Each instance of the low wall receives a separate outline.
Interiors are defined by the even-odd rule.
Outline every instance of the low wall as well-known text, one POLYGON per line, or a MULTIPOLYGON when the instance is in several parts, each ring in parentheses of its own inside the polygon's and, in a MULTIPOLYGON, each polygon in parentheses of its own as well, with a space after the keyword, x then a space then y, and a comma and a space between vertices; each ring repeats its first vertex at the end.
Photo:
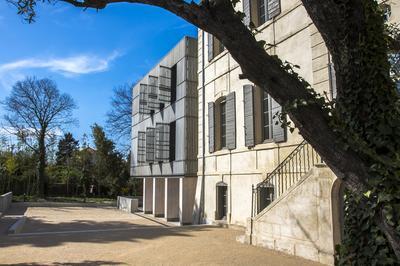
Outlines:
POLYGON ((8 209, 11 204, 12 200, 12 192, 8 192, 8 193, 1 195, 0 196, 0 213, 3 213, 8 209))
POLYGON ((124 211, 129 213, 133 213, 138 210, 139 201, 137 198, 133 198, 127 197, 118 196, 117 201, 117 208, 124 211))

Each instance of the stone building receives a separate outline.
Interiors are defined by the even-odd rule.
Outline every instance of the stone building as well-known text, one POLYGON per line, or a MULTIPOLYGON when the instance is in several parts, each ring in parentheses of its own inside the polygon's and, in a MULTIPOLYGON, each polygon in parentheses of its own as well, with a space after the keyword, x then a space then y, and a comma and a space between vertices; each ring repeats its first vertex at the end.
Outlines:
MULTIPOLYGON (((276 114, 282 108, 268 94, 247 80, 240 80, 241 68, 215 37, 200 30, 198 34, 198 76, 199 114, 198 179, 195 204, 198 208, 198 222, 207 223, 223 223, 246 227, 246 232, 240 241, 266 247, 327 264, 333 264, 334 245, 341 241, 341 184, 315 151, 299 134, 296 129, 292 134, 280 124, 276 114)), ((236 8, 241 9, 246 15, 244 23, 253 23, 258 31, 256 38, 270 44, 267 52, 300 67, 296 71, 311 84, 315 90, 331 99, 335 97, 335 74, 329 53, 319 32, 313 24, 301 2, 297 0, 242 0, 242 5, 238 4, 236 8)), ((399 1, 386 1, 388 18, 391 22, 399 7, 399 1)))
POLYGON ((192 215, 197 174, 197 125, 198 121, 197 98, 197 40, 186 36, 133 88, 132 139, 131 176, 135 178, 143 178, 143 209, 145 213, 150 213, 157 217, 162 217, 169 221, 178 221, 182 224, 192 223, 192 215))

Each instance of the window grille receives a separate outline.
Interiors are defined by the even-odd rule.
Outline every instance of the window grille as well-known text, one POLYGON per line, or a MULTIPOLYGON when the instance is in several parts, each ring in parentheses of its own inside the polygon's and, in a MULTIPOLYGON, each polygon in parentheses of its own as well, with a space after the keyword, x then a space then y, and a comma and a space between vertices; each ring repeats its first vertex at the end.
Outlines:
POLYGON ((140 120, 143 120, 145 115, 147 115, 151 112, 150 111, 148 107, 148 102, 147 85, 145 84, 140 84, 139 101, 139 108, 140 120))
POLYGON ((169 146, 170 142, 169 138, 170 134, 170 128, 169 124, 159 123, 157 123, 156 126, 156 160, 159 161, 169 161, 169 146))
POLYGON ((158 77, 149 75, 151 76, 148 77, 148 83, 147 87, 148 91, 148 105, 150 110, 155 111, 159 109, 158 94, 158 77))
POLYGON ((154 153, 155 135, 155 129, 153 128, 147 128, 146 131, 146 161, 149 162, 154 162, 154 158, 155 152, 154 153))
POLYGON ((138 138, 137 159, 138 163, 144 163, 146 160, 146 133, 144 132, 138 132, 138 138))
POLYGON ((171 99, 171 69, 167 67, 163 66, 159 66, 159 76, 158 80, 159 92, 158 98, 160 102, 166 104, 170 103, 171 99))

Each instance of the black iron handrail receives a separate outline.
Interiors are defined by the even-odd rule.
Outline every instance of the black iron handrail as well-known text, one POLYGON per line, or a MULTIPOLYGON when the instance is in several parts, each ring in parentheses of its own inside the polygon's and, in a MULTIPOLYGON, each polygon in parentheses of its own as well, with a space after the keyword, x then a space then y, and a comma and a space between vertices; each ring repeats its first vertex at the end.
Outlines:
POLYGON ((322 159, 309 143, 304 140, 270 173, 268 174, 266 178, 252 189, 252 217, 260 212, 268 206, 272 202, 278 198, 284 193, 293 185, 297 183, 315 164, 322 163, 322 159))

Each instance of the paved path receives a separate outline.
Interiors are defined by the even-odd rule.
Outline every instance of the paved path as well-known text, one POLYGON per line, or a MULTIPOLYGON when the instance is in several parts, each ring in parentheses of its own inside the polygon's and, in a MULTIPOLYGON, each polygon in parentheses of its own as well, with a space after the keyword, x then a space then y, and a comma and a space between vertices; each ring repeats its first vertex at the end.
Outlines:
POLYGON ((4 217, 0 221, 0 264, 21 265, 294 265, 299 266, 304 265, 311 266, 319 264, 265 249, 241 244, 235 241, 236 236, 243 233, 235 230, 207 226, 167 227, 137 215, 120 212, 112 208, 62 207, 28 207, 30 208, 11 209, 15 216, 24 212, 29 217, 21 234, 11 235, 4 235, 4 217))

